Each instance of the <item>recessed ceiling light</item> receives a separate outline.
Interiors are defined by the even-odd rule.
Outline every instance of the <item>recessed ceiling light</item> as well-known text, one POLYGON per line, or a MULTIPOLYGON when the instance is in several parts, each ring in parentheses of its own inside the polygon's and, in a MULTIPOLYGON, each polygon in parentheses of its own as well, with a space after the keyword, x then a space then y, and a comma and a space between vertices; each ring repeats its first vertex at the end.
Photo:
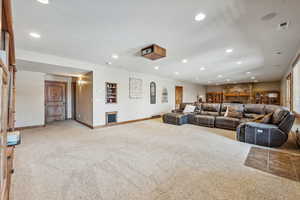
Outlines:
POLYGON ((246 72, 246 74, 251 74, 251 72, 246 72))
POLYGON ((36 0, 39 2, 43 4, 49 4, 49 0, 36 0))
POLYGON ((255 78, 255 76, 252 76, 251 79, 254 80, 255 78))
POLYGON ((33 32, 32 31, 29 35, 34 38, 41 38, 41 35, 37 33, 33 32))
POLYGON ((120 57, 116 54, 113 54, 112 57, 114 59, 118 59, 120 57))
POLYGON ((205 19, 206 17, 207 16, 203 13, 200 13, 195 16, 195 21, 201 21, 205 19))
POLYGON ((224 76, 222 75, 218 75, 218 78, 222 78, 224 76))
POLYGON ((240 65, 242 64, 242 61, 238 61, 237 64, 240 65))
POLYGON ((200 70, 203 71, 207 68, 204 67, 201 67, 200 70))
POLYGON ((233 49, 226 49, 226 53, 232 53, 233 51, 233 49))
POLYGON ((159 66, 155 66, 154 68, 155 70, 159 70, 159 66))
POLYGON ((179 75, 179 72, 174 72, 175 75, 179 75))
POLYGON ((187 59, 183 59, 182 62, 183 63, 187 63, 189 61, 187 59))

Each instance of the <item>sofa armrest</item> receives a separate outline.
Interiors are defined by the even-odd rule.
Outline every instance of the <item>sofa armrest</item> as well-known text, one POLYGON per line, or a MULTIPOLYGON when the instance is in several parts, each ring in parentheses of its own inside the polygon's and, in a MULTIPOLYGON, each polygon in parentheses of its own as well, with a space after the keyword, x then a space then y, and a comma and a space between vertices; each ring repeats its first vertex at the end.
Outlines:
POLYGON ((252 122, 247 122, 245 128, 245 142, 258 145, 270 147, 278 147, 282 145, 286 142, 288 138, 288 134, 285 133, 281 130, 280 130, 278 126, 271 124, 267 124, 252 122))
POLYGON ((280 122, 279 127, 284 133, 289 134, 290 131, 294 123, 295 119, 295 115, 292 113, 290 113, 280 122))
POLYGON ((237 128, 237 130, 236 139, 241 142, 245 142, 245 133, 246 123, 241 123, 237 128))

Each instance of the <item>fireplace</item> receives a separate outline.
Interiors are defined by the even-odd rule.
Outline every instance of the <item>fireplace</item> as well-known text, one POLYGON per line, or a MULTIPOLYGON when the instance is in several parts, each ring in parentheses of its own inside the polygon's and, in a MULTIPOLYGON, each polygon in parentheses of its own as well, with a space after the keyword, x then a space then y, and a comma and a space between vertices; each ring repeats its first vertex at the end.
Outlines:
POLYGON ((113 112, 106 112, 106 125, 111 125, 117 123, 117 112, 115 111, 113 112))

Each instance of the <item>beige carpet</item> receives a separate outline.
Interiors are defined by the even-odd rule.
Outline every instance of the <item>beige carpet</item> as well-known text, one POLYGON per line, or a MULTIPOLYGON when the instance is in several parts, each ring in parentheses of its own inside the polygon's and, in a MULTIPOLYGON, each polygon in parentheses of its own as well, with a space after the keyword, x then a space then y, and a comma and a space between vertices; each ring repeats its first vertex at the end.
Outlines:
POLYGON ((234 132, 217 129, 211 129, 192 125, 176 126, 161 123, 158 119, 94 130, 89 129, 72 121, 61 122, 50 125, 45 128, 41 128, 23 131, 23 144, 16 148, 15 173, 13 177, 13 200, 20 200, 170 200, 211 200, 215 199, 230 200, 275 200, 300 199, 300 184, 294 181, 269 174, 244 166, 245 159, 251 146, 234 140, 234 132))

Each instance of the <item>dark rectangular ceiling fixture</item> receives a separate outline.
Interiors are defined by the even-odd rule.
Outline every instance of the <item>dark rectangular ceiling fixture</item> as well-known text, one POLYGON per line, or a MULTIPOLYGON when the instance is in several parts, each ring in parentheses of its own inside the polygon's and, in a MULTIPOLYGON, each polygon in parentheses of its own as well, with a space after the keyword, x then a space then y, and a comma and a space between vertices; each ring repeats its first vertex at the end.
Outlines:
POLYGON ((141 52, 142 56, 149 59, 154 60, 160 59, 161 58, 166 57, 166 49, 159 46, 155 44, 152 45, 142 49, 141 52))

